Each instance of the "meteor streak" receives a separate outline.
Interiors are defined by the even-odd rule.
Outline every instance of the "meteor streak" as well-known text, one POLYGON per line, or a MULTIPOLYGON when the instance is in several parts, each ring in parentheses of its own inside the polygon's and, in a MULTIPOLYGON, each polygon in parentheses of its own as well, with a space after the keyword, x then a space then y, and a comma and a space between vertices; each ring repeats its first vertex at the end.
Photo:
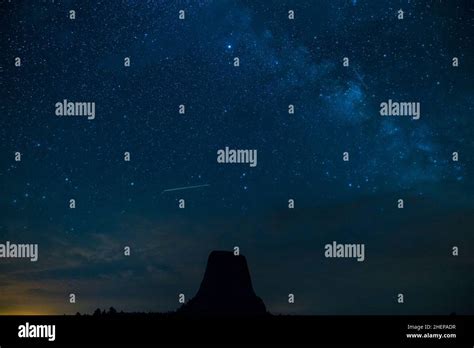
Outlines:
POLYGON ((192 189, 196 188, 207 187, 211 185, 209 184, 201 184, 203 185, 198 185, 182 187, 166 189, 162 191, 162 194, 167 192, 176 191, 192 189))

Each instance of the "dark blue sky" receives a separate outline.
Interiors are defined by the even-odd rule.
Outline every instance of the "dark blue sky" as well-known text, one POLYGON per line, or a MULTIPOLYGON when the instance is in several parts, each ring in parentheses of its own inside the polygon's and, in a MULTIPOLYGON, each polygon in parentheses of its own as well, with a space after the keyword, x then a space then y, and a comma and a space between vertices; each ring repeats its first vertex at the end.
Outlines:
POLYGON ((272 312, 312 314, 473 313, 474 264, 473 139, 473 8, 469 1, 216 1, 31 1, 0 4, 0 123, 0 241, 39 243, 40 261, 0 260, 0 313, 76 313, 111 306, 125 310, 165 311, 178 307, 177 293, 192 297, 198 288, 209 252, 216 249, 230 250, 237 244, 248 260, 255 290, 272 312), (366 244, 366 261, 324 259, 324 245, 333 241, 366 244), (421 102, 421 119, 380 117, 379 104, 389 100, 421 102), (96 102, 96 119, 56 117, 54 104, 63 100, 96 102), (258 165, 254 169, 244 164, 217 164, 215 151, 226 147, 258 150, 258 165), (164 189, 209 183, 204 188, 164 193, 164 189), (399 291, 406 295, 405 305, 395 303, 399 291), (176 208, 179 198, 186 198, 186 210, 176 208), (123 246, 132 246, 132 256, 123 257, 123 246), (67 302, 71 291, 78 297, 75 306, 67 302), (67 207, 70 197, 78 201, 75 211, 67 207), (296 199, 296 209, 287 209, 288 198, 296 199), (460 246, 460 256, 451 256, 452 245, 460 246), (296 304, 286 303, 290 291, 296 295, 296 304), (178 115, 178 104, 186 105, 186 115, 178 115), (22 162, 14 162, 14 152, 22 152, 22 162), (131 152, 131 162, 123 162, 123 152, 131 152), (405 199, 405 209, 397 209, 398 198, 405 199), (186 11, 186 20, 177 19, 180 8, 186 11), (342 161, 342 152, 350 152, 350 162, 342 161), (21 57, 22 67, 14 67, 14 57, 21 57), (295 105, 295 115, 288 115, 288 104, 295 105), (124 56, 131 59, 131 67, 123 67, 124 56), (343 56, 350 59, 350 67, 342 67, 343 56), (397 20, 398 9, 404 9, 404 20, 397 20), (68 19, 69 10, 76 10, 76 20, 68 19), (288 10, 295 10, 295 20, 288 20, 288 10), (240 57, 240 67, 233 67, 233 57, 240 57), (452 67, 452 57, 459 57, 459 67, 452 67), (459 162, 452 162, 452 152, 459 152, 459 162))

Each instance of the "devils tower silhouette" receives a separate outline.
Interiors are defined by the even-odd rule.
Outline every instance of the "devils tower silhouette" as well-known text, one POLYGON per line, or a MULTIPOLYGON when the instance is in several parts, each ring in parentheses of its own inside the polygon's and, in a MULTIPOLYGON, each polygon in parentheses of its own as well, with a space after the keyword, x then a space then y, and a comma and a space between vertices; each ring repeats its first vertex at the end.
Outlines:
POLYGON ((197 294, 189 301, 176 311, 181 314, 200 315, 239 316, 240 315, 263 315, 267 314, 266 308, 261 298, 256 295, 253 288, 247 263, 246 258, 241 255, 236 256, 232 252, 226 251, 212 251, 209 256, 204 276, 197 294))

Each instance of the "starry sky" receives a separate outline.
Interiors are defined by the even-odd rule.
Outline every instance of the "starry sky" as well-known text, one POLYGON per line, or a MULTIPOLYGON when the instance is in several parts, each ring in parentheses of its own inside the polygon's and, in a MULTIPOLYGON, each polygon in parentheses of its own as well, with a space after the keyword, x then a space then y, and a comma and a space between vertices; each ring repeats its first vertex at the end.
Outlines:
POLYGON ((1 259, 0 264, 0 314, 57 314, 83 312, 111 306, 124 311, 165 311, 177 309, 179 292, 191 298, 198 289, 211 250, 231 250, 237 245, 248 261, 255 290, 273 313, 304 314, 425 314, 474 313, 474 228, 473 141, 474 6, 470 1, 283 0, 261 1, 233 0, 159 1, 38 1, 0 1, 0 242, 39 243, 39 261, 1 259), (334 240, 343 243, 365 243, 366 261, 324 259, 324 245, 334 240), (379 103, 390 100, 421 102, 421 119, 379 116, 379 103), (258 150, 258 165, 254 169, 244 164, 217 164, 216 151, 225 147, 258 150), (96 102, 96 119, 55 116, 55 103, 63 100, 96 102), (206 184, 200 188, 162 193, 165 189, 206 184), (405 294, 405 304, 396 303, 397 293, 405 294), (399 197, 405 200, 405 209, 396 209, 399 197), (123 246, 131 246, 131 256, 123 256, 123 246), (69 293, 76 293, 77 303, 69 304, 69 293), (287 303, 288 293, 295 293, 295 304, 287 303), (187 107, 184 116, 177 113, 180 103, 187 107), (350 162, 341 160, 344 151, 350 152, 350 162), (451 253, 454 244, 461 250, 456 258, 451 253), (186 20, 177 18, 180 9, 185 9, 186 20), (295 10, 295 20, 288 20, 288 10, 295 10), (459 57, 459 67, 452 67, 452 57, 459 57), (22 153, 21 163, 14 160, 16 150, 22 153), (177 208, 181 198, 186 200, 186 209, 177 208), (76 209, 69 209, 70 198, 76 199, 76 209), (288 209, 289 198, 295 199, 295 209, 288 209), (124 162, 124 151, 130 152, 131 162, 124 162), (397 10, 404 10, 404 20, 397 19, 397 10), (288 104, 295 105, 295 114, 288 114, 288 104), (452 152, 459 152, 459 162, 452 161, 452 152), (343 56, 350 59, 349 68, 342 65, 343 56), (15 57, 21 57, 21 67, 14 67, 15 57), (124 57, 130 57, 131 67, 124 67, 124 57), (69 10, 76 10, 76 19, 69 19, 69 10), (233 66, 234 57, 240 58, 240 67, 233 66))

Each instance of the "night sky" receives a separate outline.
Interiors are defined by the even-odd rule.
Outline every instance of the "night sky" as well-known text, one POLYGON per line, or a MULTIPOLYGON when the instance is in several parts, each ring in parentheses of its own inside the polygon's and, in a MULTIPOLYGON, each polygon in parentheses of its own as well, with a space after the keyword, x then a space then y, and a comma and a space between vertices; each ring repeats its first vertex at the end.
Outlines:
POLYGON ((272 313, 303 314, 474 314, 474 189, 473 174, 474 134, 474 7, 472 1, 380 1, 376 0, 216 1, 18 1, 0 1, 0 243, 39 243, 39 261, 0 258, 0 314, 74 314, 112 306, 123 311, 165 311, 177 309, 179 292, 191 298, 198 289, 211 250, 231 250, 237 245, 248 262, 255 290, 272 313), (365 261, 324 258, 324 244, 333 242, 365 244, 365 261), (379 116, 380 104, 389 100, 421 102, 421 118, 379 116), (55 103, 62 100, 96 102, 96 118, 55 116, 55 103), (225 147, 258 150, 258 165, 216 163, 216 151, 225 147), (168 192, 162 190, 196 185, 209 186, 168 192), (397 303, 397 293, 405 294, 405 304, 397 303), (288 304, 288 293, 295 293, 295 304, 288 304), (76 304, 69 303, 69 293, 76 293, 76 304), (177 113, 180 103, 187 107, 184 115, 177 113), (123 247, 131 246, 131 256, 124 256, 123 247), (288 10, 295 10, 295 20, 288 20, 288 10), (76 209, 69 209, 69 199, 76 199, 76 209), (288 199, 295 199, 295 209, 288 209, 288 199), (459 246, 459 256, 452 256, 452 246, 459 246), (186 209, 177 208, 181 198, 186 200, 186 209), (396 207, 399 198, 404 199, 404 210, 396 207), (350 153, 350 161, 342 161, 345 150, 350 153), (76 19, 69 19, 69 10, 76 10, 76 19), (295 106, 295 114, 288 114, 288 104, 295 106), (459 152, 459 161, 452 161, 452 152, 459 152), (185 10, 185 21, 178 18, 180 9, 185 10), (398 9, 405 11, 403 20, 397 18, 398 9), (459 58, 459 67, 453 67, 452 57, 459 58), (14 161, 16 151, 22 154, 21 162, 14 161), (21 57, 21 67, 15 67, 15 57, 21 57), (130 57, 130 67, 124 67, 124 57, 130 57), (233 66, 234 57, 240 58, 240 67, 233 66), (347 68, 342 65, 345 56, 351 61, 347 68), (127 150, 132 160, 123 161, 127 150))

